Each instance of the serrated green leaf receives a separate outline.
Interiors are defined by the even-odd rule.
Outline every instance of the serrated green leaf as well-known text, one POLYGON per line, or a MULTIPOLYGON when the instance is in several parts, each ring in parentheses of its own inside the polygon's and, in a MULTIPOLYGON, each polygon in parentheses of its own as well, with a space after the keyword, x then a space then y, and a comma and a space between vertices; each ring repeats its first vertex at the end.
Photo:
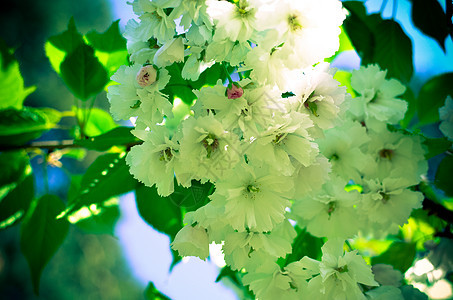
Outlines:
MULTIPOLYGON (((8 65, 8 67, 0 69, 0 109, 8 108, 12 108, 21 109, 24 101, 26 97, 30 94, 35 91, 36 87, 35 86, 24 88, 24 81, 20 71, 18 62, 15 60, 11 60, 6 63, 7 57, 4 62, 8 65)), ((3 66, 3 59, 4 61, 3 54, 0 58, 0 62, 3 66)))
POLYGON ((149 282, 147 287, 144 292, 145 299, 148 300, 172 300, 159 291, 158 291, 152 282, 149 282))
POLYGON ((29 208, 34 196, 34 182, 33 175, 29 175, 17 184, 5 197, 0 200, 0 230, 4 229, 15 224, 23 218, 29 208))
POLYGON ((447 16, 439 2, 436 0, 412 0, 412 19, 415 26, 419 29, 425 34, 431 37, 436 40, 436 41, 445 53, 445 40, 449 34, 447 16))
POLYGON ((100 156, 92 163, 82 178, 80 188, 80 192, 68 205, 68 209, 59 216, 60 217, 70 214, 78 210, 84 206, 90 207, 90 205, 95 204, 97 205, 109 199, 126 193, 135 189, 137 182, 129 172, 129 168, 125 162, 125 152, 121 153, 111 153, 100 156))
POLYGON ((61 117, 61 113, 55 110, 49 108, 41 109, 25 107, 20 110, 11 108, 2 110, 0 110, 0 145, 8 145, 10 146, 23 145, 30 141, 39 137, 46 131, 55 127, 61 117))
POLYGON ((96 95, 102 91, 109 80, 107 72, 103 66, 94 55, 94 51, 92 47, 84 44, 81 44, 71 53, 66 56, 60 67, 61 77, 70 90, 77 98, 85 101, 91 97, 96 95))
POLYGON ((404 82, 409 82, 413 73, 412 50, 412 42, 402 29, 398 23, 392 20, 385 20, 378 24, 375 30, 375 42, 374 61, 378 63, 382 69, 387 69, 390 77, 396 78, 404 82))
POLYGON ((426 124, 433 123, 439 121, 439 108, 443 106, 445 102, 446 97, 449 95, 453 97, 453 84, 451 84, 453 81, 453 72, 452 72, 439 75, 432 78, 423 85, 420 91, 417 99, 418 109, 418 114, 419 120, 421 124, 426 124))
POLYGON ((119 30, 119 20, 113 22, 109 28, 103 33, 99 33, 93 30, 89 32, 85 35, 89 43, 96 49, 105 52, 114 52, 123 50, 127 50, 126 47, 126 40, 121 34, 119 30))
POLYGON ((448 139, 444 137, 445 138, 437 138, 431 139, 427 138, 423 143, 428 148, 428 152, 425 155, 425 159, 429 159, 445 152, 452 147, 452 142, 448 140, 448 139))
POLYGON ((47 41, 55 47, 68 54, 70 54, 76 50, 79 46, 85 44, 83 37, 78 31, 76 27, 75 22, 72 16, 68 24, 67 30, 60 34, 50 37, 47 41))
POLYGON ((39 294, 39 287, 40 277, 44 268, 63 242, 68 232, 69 224, 65 219, 56 219, 57 215, 64 209, 65 205, 56 195, 46 195, 34 201, 30 210, 22 224, 20 242, 22 251, 29 265, 35 294, 39 294))
POLYGON ((407 271, 412 264, 414 260, 416 253, 416 243, 410 243, 402 242, 396 241, 398 242, 393 242, 390 246, 385 252, 378 256, 371 258, 372 265, 377 264, 387 264, 392 265, 396 269, 400 270, 403 274, 407 271))
POLYGON ((131 134, 132 127, 117 127, 105 133, 85 140, 81 140, 75 141, 75 145, 76 144, 91 150, 101 151, 105 151, 109 149, 114 146, 118 146, 136 143, 139 141, 136 137, 131 134))
POLYGON ((453 156, 449 155, 447 155, 440 163, 437 170, 435 177, 435 185, 439 188, 443 190, 447 196, 452 197, 453 197, 453 186, 452 182, 453 166, 453 156))

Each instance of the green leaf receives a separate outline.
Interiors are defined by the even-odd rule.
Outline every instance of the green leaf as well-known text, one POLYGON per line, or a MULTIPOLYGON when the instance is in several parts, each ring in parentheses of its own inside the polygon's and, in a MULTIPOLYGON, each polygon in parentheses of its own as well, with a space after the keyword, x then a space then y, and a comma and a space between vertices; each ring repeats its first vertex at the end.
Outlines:
POLYGON ((435 185, 439 188, 443 190, 447 196, 452 197, 453 197, 453 186, 452 182, 453 166, 453 156, 449 155, 447 155, 440 163, 437 170, 435 177, 435 185))
POLYGON ((136 203, 138 211, 143 220, 157 230, 161 232, 169 235, 171 240, 173 240, 177 233, 183 226, 181 208, 167 197, 162 197, 158 195, 157 190, 155 186, 151 187, 140 185, 136 190, 136 203))
POLYGON ((71 223, 75 223, 76 226, 84 231, 84 232, 92 234, 105 234, 114 235, 115 226, 120 216, 119 203, 119 198, 112 198, 98 205, 93 204, 88 207, 83 207, 78 211, 72 214, 68 219, 71 223))
POLYGON ((452 142, 448 140, 448 139, 444 137, 445 138, 435 138, 431 139, 427 138, 423 143, 428 149, 428 151, 425 155, 425 159, 429 159, 440 154, 444 153, 449 149, 451 148, 452 144, 452 142))
POLYGON ((4 58, 2 54, 0 57, 0 64, 9 66, 0 69, 0 109, 9 108, 9 107, 18 109, 22 108, 25 98, 30 94, 35 91, 36 87, 35 86, 24 88, 24 81, 21 75, 18 62, 16 60, 12 60, 8 58, 4 58))
POLYGON ((125 152, 120 153, 111 153, 100 156, 92 163, 82 178, 80 188, 80 193, 74 200, 70 202, 66 211, 62 213, 59 217, 63 217, 76 211, 85 206, 89 207, 93 204, 97 205, 111 198, 128 192, 135 189, 137 182, 129 172, 129 168, 125 162, 125 152))
POLYGON ((14 185, 23 179, 27 175, 31 174, 31 168, 29 164, 29 158, 26 152, 22 150, 17 151, 9 151, 0 153, 0 200, 6 193, 2 190, 7 189, 7 186, 14 185))
MULTIPOLYGON (((90 113, 89 111, 84 109, 79 109, 77 113, 79 120, 84 120, 87 115, 89 114, 89 118, 87 123, 85 124, 84 131, 85 135, 91 137, 98 136, 107 132, 117 127, 118 126, 113 119, 111 115, 107 112, 101 109, 97 108, 92 108, 90 113)), ((76 112, 76 108, 74 106, 72 111, 76 112)))
POLYGON ((107 72, 100 62, 94 55, 93 47, 83 44, 77 47, 73 52, 66 56, 60 67, 61 77, 72 93, 78 98, 85 101, 89 98, 96 95, 102 91, 109 80, 107 72))
POLYGON ((185 211, 193 211, 203 206, 209 202, 208 196, 212 194, 214 190, 214 185, 208 182, 203 184, 196 180, 192 180, 190 188, 185 188, 176 184, 175 181, 175 192, 168 197, 174 204, 185 209, 185 211))
POLYGON ((351 72, 344 71, 340 70, 339 70, 335 72, 334 79, 338 81, 340 84, 340 86, 344 86, 346 87, 346 91, 353 97, 357 96, 356 95, 351 85, 351 76, 352 76, 351 72))
POLYGON ((45 195, 32 203, 32 207, 24 220, 22 224, 20 242, 22 252, 27 260, 30 268, 34 291, 37 295, 39 292, 39 284, 41 274, 44 268, 63 242, 68 232, 69 224, 65 219, 56 219, 58 213, 64 209, 65 205, 56 195, 45 195))
POLYGON ((25 179, 18 183, 16 187, 5 196, 4 198, 0 200, 0 230, 4 229, 15 224, 23 218, 29 208, 34 196, 34 182, 33 175, 29 174, 25 179))
POLYGON ((86 140, 78 140, 74 143, 91 150, 102 151, 106 151, 114 146, 129 145, 139 142, 137 138, 130 133, 133 128, 129 127, 117 127, 103 134, 90 138, 86 140))
POLYGON ((35 108, 25 107, 23 109, 19 110, 11 108, 2 110, 0 110, 0 145, 4 146, 7 145, 12 146, 23 145, 30 141, 39 137, 46 131, 55 127, 61 117, 61 113, 55 110, 48 108, 39 109, 35 108))
POLYGON ((439 2, 436 0, 412 0, 412 19, 415 26, 419 29, 425 34, 431 37, 436 40, 439 45, 445 53, 445 40, 449 34, 447 16, 439 2))
POLYGON ((400 270, 403 274, 407 271, 412 264, 414 260, 416 253, 416 244, 396 241, 392 243, 388 249, 385 252, 378 256, 371 258, 372 265, 377 264, 387 264, 392 265, 396 269, 400 270))
POLYGON ((300 260, 302 257, 307 256, 313 259, 319 260, 322 255, 321 248, 324 244, 322 239, 315 237, 310 234, 304 229, 302 229, 297 226, 295 228, 298 234, 294 240, 292 246, 293 252, 287 255, 285 261, 285 266, 292 262, 300 260))
POLYGON ((108 52, 104 52, 96 50, 95 52, 95 56, 99 59, 99 61, 105 68, 108 72, 109 78, 117 71, 120 66, 124 65, 128 65, 128 54, 127 50, 122 51, 118 51, 110 53, 108 52))
POLYGON ((109 28, 103 33, 99 33, 94 30, 89 32, 85 35, 89 43, 96 49, 105 52, 114 52, 119 51, 126 50, 126 40, 121 34, 119 30, 119 20, 113 22, 109 28))
POLYGON ((413 74, 412 51, 412 43, 408 36, 404 32, 399 24, 392 20, 385 20, 376 26, 375 33, 374 61, 378 63, 382 69, 387 69, 390 77, 396 78, 404 82, 409 82, 413 74))
POLYGON ((56 72, 59 76, 60 74, 60 66, 61 64, 64 60, 66 56, 66 52, 56 47, 51 43, 47 40, 44 46, 44 47, 46 55, 48 58, 52 67, 56 72))
POLYGON ((68 29, 62 33, 51 37, 48 40, 48 42, 65 53, 70 54, 76 50, 79 46, 85 44, 83 37, 78 31, 75 24, 74 18, 71 18, 68 24, 68 29))
POLYGON ((439 75, 432 78, 423 85, 420 91, 417 99, 418 107, 418 114, 419 120, 421 124, 426 124, 433 123, 439 121, 439 108, 443 106, 445 102, 446 97, 449 95, 453 97, 453 84, 451 84, 453 81, 453 72, 452 72, 439 75))
POLYGON ((343 26, 352 44, 362 60, 362 64, 365 65, 374 62, 375 44, 376 43, 374 33, 376 27, 382 20, 379 14, 367 15, 366 9, 363 3, 358 1, 344 1, 343 5, 350 13, 346 20, 344 22, 343 26))
POLYGON ((417 104, 415 96, 412 90, 407 85, 405 93, 400 97, 407 102, 408 102, 408 108, 406 112, 405 117, 400 121, 400 125, 404 128, 407 128, 410 124, 411 121, 415 115, 417 110, 417 104))
POLYGON ((148 300, 172 300, 159 291, 158 291, 152 282, 149 282, 147 287, 144 292, 145 299, 148 300))

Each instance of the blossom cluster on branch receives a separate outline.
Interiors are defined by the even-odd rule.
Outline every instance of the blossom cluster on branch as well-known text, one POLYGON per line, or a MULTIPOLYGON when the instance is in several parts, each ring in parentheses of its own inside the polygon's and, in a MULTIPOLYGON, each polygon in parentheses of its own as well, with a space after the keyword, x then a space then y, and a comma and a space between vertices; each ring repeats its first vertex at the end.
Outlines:
POLYGON ((208 204, 184 216, 186 225, 177 235, 171 246, 182 255, 208 258, 210 242, 221 243, 226 263, 234 270, 243 270, 243 281, 259 299, 355 299, 402 298, 400 289, 376 282, 370 267, 356 251, 343 252, 344 240, 355 236, 378 237, 396 233, 409 217, 413 209, 422 207, 423 194, 409 189, 420 182, 427 169, 420 137, 392 129, 388 124, 397 124, 404 116, 408 104, 400 98, 406 88, 395 79, 388 79, 376 64, 352 72, 351 85, 357 96, 353 98, 334 78, 335 71, 323 60, 334 55, 339 46, 340 27, 345 17, 341 2, 336 0, 252 0, 226 1, 136 0, 131 4, 140 21, 129 20, 125 33, 131 64, 120 68, 111 78, 119 84, 110 86, 108 95, 112 115, 118 119, 135 119, 134 135, 145 142, 132 148, 126 160, 134 177, 148 186, 155 186, 163 198, 172 194, 177 184, 188 188, 193 180, 214 183, 215 189, 208 204), (196 97, 191 114, 181 121, 175 131, 165 124, 174 117, 171 99, 164 91, 172 78, 167 68, 176 63, 184 63, 179 75, 185 80, 196 81, 205 70, 216 64, 223 64, 227 80, 219 78, 216 84, 192 91, 196 97), (327 238, 321 261, 306 257, 281 267, 276 261, 293 251, 292 244, 296 236, 295 223, 317 237, 327 238), (241 80, 232 81, 236 74, 241 80))

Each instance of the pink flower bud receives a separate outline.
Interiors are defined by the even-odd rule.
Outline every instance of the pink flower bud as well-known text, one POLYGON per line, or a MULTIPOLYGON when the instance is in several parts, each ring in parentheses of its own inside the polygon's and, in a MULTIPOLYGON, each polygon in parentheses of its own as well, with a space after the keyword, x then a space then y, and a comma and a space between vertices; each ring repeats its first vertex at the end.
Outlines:
POLYGON ((147 65, 147 66, 142 67, 138 73, 136 79, 138 83, 141 87, 145 87, 150 85, 154 83, 156 81, 157 77, 157 72, 155 68, 151 65, 147 65))
POLYGON ((234 84, 233 83, 231 88, 227 88, 227 98, 230 99, 235 99, 240 98, 243 94, 243 89, 241 87, 237 86, 234 84))

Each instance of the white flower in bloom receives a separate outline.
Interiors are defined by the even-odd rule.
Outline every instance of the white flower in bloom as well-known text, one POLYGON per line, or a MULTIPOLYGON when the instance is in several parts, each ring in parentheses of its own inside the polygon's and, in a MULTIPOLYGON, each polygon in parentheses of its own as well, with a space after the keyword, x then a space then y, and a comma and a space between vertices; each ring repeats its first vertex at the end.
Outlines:
POLYGON ((133 134, 145 142, 143 144, 132 147, 126 158, 126 162, 130 167, 130 172, 134 177, 148 186, 156 185, 159 195, 166 197, 174 192, 174 165, 177 164, 177 152, 179 148, 178 144, 170 139, 169 134, 169 130, 164 126, 152 126, 149 131, 135 130, 133 134))
POLYGON ((180 2, 178 6, 177 5, 170 15, 171 19, 177 19, 182 16, 180 24, 186 31, 191 25, 193 26, 206 25, 210 30, 213 24, 211 18, 207 12, 206 0, 185 0, 180 2))
POLYGON ((366 67, 362 66, 359 70, 352 71, 351 83, 352 87, 360 96, 352 99, 351 104, 350 111, 358 120, 363 121, 368 125, 372 125, 378 122, 385 123, 395 124, 403 118, 407 108, 407 102, 396 98, 404 93, 406 88, 398 80, 394 79, 387 80, 385 79, 387 71, 381 71, 378 65, 369 65, 366 67))
POLYGON ((305 0, 295 1, 287 0, 270 2, 270 5, 264 6, 258 12, 257 17, 259 24, 258 29, 278 29, 279 37, 275 39, 274 47, 284 42, 282 50, 287 58, 284 62, 285 66, 292 69, 297 68, 305 68, 323 60, 325 58, 332 56, 339 47, 339 41, 340 27, 345 17, 345 13, 339 0, 319 0, 315 1, 305 0))
POLYGON ((135 13, 140 16, 139 18, 141 21, 135 31, 136 37, 145 42, 154 37, 162 44, 173 38, 175 33, 176 25, 173 18, 166 15, 164 9, 178 6, 181 0, 135 0, 132 4, 135 13))
POLYGON ((308 299, 366 299, 358 285, 359 283, 370 286, 379 286, 375 280, 370 267, 357 252, 357 250, 345 253, 343 249, 344 240, 336 238, 327 241, 322 248, 323 255, 321 263, 319 264, 320 274, 309 281, 308 285, 309 289, 308 299))
POLYGON ((292 251, 291 245, 297 234, 290 222, 286 220, 279 224, 270 232, 238 232, 231 229, 225 238, 225 242, 223 246, 223 251, 225 255, 225 262, 234 270, 238 270, 247 264, 250 254, 255 251, 264 251, 269 255, 276 258, 284 256, 292 251))
POLYGON ((312 142, 312 138, 309 135, 307 129, 313 126, 313 125, 307 114, 293 112, 288 115, 276 119, 277 124, 270 128, 253 142, 246 152, 248 158, 252 161, 264 162, 280 172, 285 176, 289 176, 293 174, 295 169, 291 160, 292 157, 299 163, 305 166, 312 164, 319 152, 316 143, 312 142))
POLYGON ((319 154, 314 163, 307 167, 300 165, 297 167, 292 177, 294 178, 295 194, 299 197, 304 197, 308 192, 320 190, 322 186, 329 178, 328 174, 331 172, 331 165, 328 160, 328 159, 319 154))
POLYGON ((397 233, 399 229, 408 219, 413 209, 420 208, 424 197, 422 193, 412 191, 407 188, 412 184, 403 178, 397 177, 393 177, 392 173, 383 172, 377 176, 367 180, 367 175, 363 180, 363 194, 362 201, 358 207, 360 209, 365 220, 373 224, 377 231, 381 230, 392 234, 397 233))
POLYGON ((240 149, 238 137, 234 134, 225 130, 222 124, 212 115, 196 118, 189 118, 184 121, 182 125, 182 130, 183 136, 180 142, 181 165, 181 170, 185 170, 186 173, 192 174, 192 179, 196 179, 204 181, 208 180, 215 181, 219 178, 223 177, 225 172, 235 166, 239 161, 240 149))
POLYGON ((255 20, 256 22, 255 14, 257 10, 257 5, 261 2, 250 0, 240 0, 236 3, 232 3, 225 1, 210 0, 212 1, 208 1, 208 12, 214 21, 215 27, 215 31, 214 40, 222 40, 227 38, 232 41, 245 42, 251 38, 255 30, 255 20))
POLYGON ((428 164, 424 157, 425 152, 422 146, 421 136, 415 135, 408 135, 398 132, 390 132, 385 128, 376 132, 369 130, 370 141, 367 145, 366 152, 370 154, 376 162, 380 172, 390 174, 392 171, 393 176, 397 176, 408 180, 410 184, 418 184, 421 180, 421 176, 425 174, 428 170, 428 164))
POLYGON ((285 218, 285 210, 290 204, 289 200, 293 195, 293 182, 290 178, 273 173, 270 173, 268 168, 262 167, 257 167, 241 163, 234 168, 229 175, 216 182, 216 191, 211 197, 212 200, 224 203, 225 207, 225 217, 234 229, 243 232, 248 230, 253 231, 264 232, 272 230, 274 226, 282 222, 285 218))
POLYGON ((127 40, 127 48, 130 55, 130 61, 136 64, 142 64, 149 63, 153 61, 154 56, 158 49, 157 41, 153 40, 157 43, 151 44, 149 40, 144 41, 140 35, 141 28, 138 22, 132 19, 126 23, 124 36, 127 40))
POLYGON ((441 123, 439 126, 439 128, 444 135, 450 140, 453 140, 453 100, 451 96, 448 96, 445 101, 445 104, 439 110, 439 114, 441 123))
POLYGON ((373 160, 370 155, 364 154, 360 149, 361 146, 370 140, 366 133, 366 129, 356 122, 348 121, 341 126, 338 126, 328 130, 325 133, 325 138, 317 140, 320 151, 324 156, 328 158, 332 166, 332 171, 342 177, 355 180, 360 178, 360 172, 369 165, 369 162, 373 160))
POLYGON ((118 120, 122 119, 126 120, 132 117, 138 117, 137 124, 145 124, 147 126, 162 122, 164 114, 168 117, 172 117, 172 105, 168 100, 166 96, 159 91, 164 89, 170 78, 167 70, 163 68, 158 70, 158 79, 154 82, 151 80, 154 75, 151 71, 152 66, 131 65, 133 66, 121 66, 111 79, 120 84, 109 86, 107 96, 111 104, 110 111, 114 118, 118 120))
POLYGON ((187 44, 191 46, 192 47, 194 46, 203 47, 208 44, 212 43, 212 36, 213 34, 211 29, 210 29, 205 25, 201 25, 197 26, 193 25, 189 29, 185 36, 187 40, 187 44))
POLYGON ((209 240, 208 235, 205 228, 198 225, 194 225, 188 224, 181 229, 176 235, 175 239, 171 244, 171 248, 179 253, 180 256, 196 256, 203 260, 205 260, 209 255, 209 240))
POLYGON ((159 67, 164 67, 172 64, 175 62, 184 62, 184 45, 182 40, 182 36, 168 41, 155 53, 154 58, 154 64, 159 67))
POLYGON ((339 82, 333 78, 334 70, 329 68, 329 63, 322 63, 310 70, 304 70, 304 74, 295 81, 296 87, 291 91, 296 95, 288 99, 293 102, 292 106, 299 112, 308 113, 316 128, 320 128, 321 135, 322 131, 334 127, 338 122, 338 115, 340 112, 340 108, 346 97, 346 87, 339 87, 339 82))
POLYGON ((310 194, 305 197, 296 199, 291 209, 292 215, 297 216, 296 220, 300 220, 300 226, 305 225, 308 232, 317 237, 325 237, 329 238, 334 237, 350 238, 357 234, 361 225, 359 222, 359 215, 355 206, 360 202, 360 195, 357 191, 345 192, 346 181, 338 178, 332 178, 324 184, 323 188, 320 192, 310 194))
POLYGON ((202 55, 203 49, 200 47, 193 46, 187 49, 190 55, 185 63, 181 73, 182 78, 187 79, 194 81, 198 80, 200 74, 215 63, 214 61, 206 62, 204 57, 202 55))
POLYGON ((277 299, 288 299, 295 300, 300 299, 306 296, 307 288, 307 279, 311 278, 313 274, 320 273, 317 267, 317 263, 305 257, 301 260, 290 264, 282 269, 273 261, 271 257, 267 257, 258 253, 252 253, 251 258, 256 261, 256 268, 245 275, 242 280, 245 285, 249 285, 251 290, 254 292, 258 299, 270 300, 277 299))

